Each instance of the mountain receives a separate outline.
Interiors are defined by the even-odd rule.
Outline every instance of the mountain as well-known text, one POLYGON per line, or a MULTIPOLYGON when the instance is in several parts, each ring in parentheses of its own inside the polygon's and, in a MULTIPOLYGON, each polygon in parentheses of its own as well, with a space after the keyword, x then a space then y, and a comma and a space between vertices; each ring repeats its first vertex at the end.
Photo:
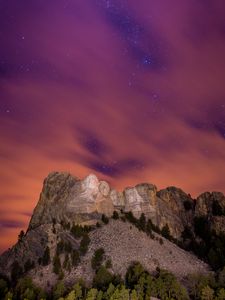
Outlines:
POLYGON ((217 192, 201 194, 195 201, 190 195, 175 187, 171 187, 158 191, 155 185, 146 183, 139 184, 134 187, 128 187, 122 192, 118 192, 110 187, 106 181, 101 181, 94 175, 90 175, 81 180, 68 173, 53 172, 45 179, 40 198, 35 208, 26 233, 21 232, 17 244, 0 256, 0 268, 2 275, 14 281, 23 276, 28 274, 36 284, 46 289, 50 289, 60 278, 69 286, 82 277, 90 284, 95 274, 92 264, 92 259, 97 249, 103 249, 105 262, 109 262, 112 273, 124 276, 129 265, 134 261, 139 261, 150 274, 157 269, 165 269, 171 272, 183 282, 188 274, 199 272, 204 273, 211 273, 211 268, 218 269, 225 265, 225 258, 222 253, 225 248, 225 239, 223 239, 225 231, 225 196, 221 193, 217 192), (195 251, 199 258, 191 252, 195 251))
POLYGON ((110 187, 106 181, 99 181, 97 177, 92 174, 81 180, 67 173, 53 172, 45 179, 39 202, 36 207, 30 222, 29 229, 33 229, 43 224, 47 224, 52 223, 53 219, 58 223, 62 221, 90 225, 95 224, 102 214, 111 216, 114 210, 127 212, 131 211, 135 217, 139 217, 143 212, 147 218, 150 218, 154 225, 162 229, 164 226, 168 225, 171 236, 176 239, 180 239, 185 228, 193 229, 195 217, 206 217, 210 222, 211 230, 215 230, 218 232, 225 230, 225 197, 221 192, 205 193, 201 194, 196 200, 192 199, 190 195, 175 187, 169 187, 163 190, 157 191, 156 185, 145 183, 139 184, 134 187, 128 187, 122 192, 118 192, 110 187))

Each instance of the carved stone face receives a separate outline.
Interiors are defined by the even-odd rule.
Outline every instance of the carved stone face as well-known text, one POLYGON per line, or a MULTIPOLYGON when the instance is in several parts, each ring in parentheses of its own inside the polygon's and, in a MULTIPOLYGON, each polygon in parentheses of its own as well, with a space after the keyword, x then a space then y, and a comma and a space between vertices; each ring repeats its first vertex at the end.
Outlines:
POLYGON ((85 181, 83 181, 86 186, 90 188, 94 187, 99 184, 99 182, 96 176, 92 174, 88 175, 84 180, 85 181))
POLYGON ((129 188, 130 189, 126 189, 125 193, 126 201, 128 204, 140 203, 143 202, 142 199, 135 188, 129 188))
POLYGON ((110 195, 110 197, 113 203, 113 205, 117 206, 118 205, 118 201, 117 192, 116 190, 111 190, 110 195))
POLYGON ((110 196, 110 197, 112 201, 114 206, 119 206, 123 207, 125 205, 124 200, 123 194, 113 189, 112 191, 111 189, 110 196))
POLYGON ((108 183, 104 181, 100 181, 99 188, 100 193, 104 196, 107 197, 109 195, 110 189, 109 185, 108 183))

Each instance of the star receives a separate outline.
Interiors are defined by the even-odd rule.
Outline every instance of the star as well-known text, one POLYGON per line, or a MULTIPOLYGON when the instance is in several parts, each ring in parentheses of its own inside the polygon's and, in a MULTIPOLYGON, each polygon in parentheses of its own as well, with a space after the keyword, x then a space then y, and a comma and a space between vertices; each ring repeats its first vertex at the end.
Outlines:
POLYGON ((152 62, 150 58, 151 57, 145 56, 142 61, 143 65, 150 65, 152 62))

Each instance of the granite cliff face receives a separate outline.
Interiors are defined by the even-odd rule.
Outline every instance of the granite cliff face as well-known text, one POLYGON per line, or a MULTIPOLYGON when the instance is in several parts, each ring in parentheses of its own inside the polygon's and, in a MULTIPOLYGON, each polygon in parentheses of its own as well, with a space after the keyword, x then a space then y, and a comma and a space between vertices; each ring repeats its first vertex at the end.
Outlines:
POLYGON ((225 234, 225 196, 222 194, 224 193, 216 192, 211 193, 207 192, 202 194, 197 198, 196 202, 195 213, 196 217, 202 217, 207 218, 211 225, 211 229, 216 231, 214 232, 219 233, 221 232, 225 234))
POLYGON ((29 225, 29 230, 43 224, 55 222, 59 223, 63 220, 67 222, 73 222, 81 224, 95 224, 103 214, 111 216, 114 210, 127 212, 132 211, 135 217, 139 217, 143 213, 157 226, 161 229, 167 224, 171 234, 175 239, 180 239, 185 228, 193 228, 194 217, 204 216, 211 219, 213 228, 218 231, 225 231, 225 218, 218 210, 225 211, 225 198, 223 194, 217 192, 209 193, 205 193, 199 196, 196 201, 192 199, 190 195, 175 187, 171 187, 158 191, 156 185, 145 183, 127 188, 122 192, 118 192, 110 187, 107 182, 99 180, 96 176, 92 174, 81 180, 67 173, 53 172, 45 179, 43 189, 29 225))
POLYGON ((29 225, 30 230, 42 224, 46 224, 54 222, 60 222, 61 220, 70 221, 77 223, 84 223, 86 224, 91 223, 98 218, 98 214, 103 214, 111 215, 114 209, 112 201, 109 195, 110 191, 109 185, 104 181, 99 181, 95 175, 89 175, 83 181, 67 173, 63 173, 53 172, 45 179, 43 188, 40 197, 40 199, 35 209, 29 225))

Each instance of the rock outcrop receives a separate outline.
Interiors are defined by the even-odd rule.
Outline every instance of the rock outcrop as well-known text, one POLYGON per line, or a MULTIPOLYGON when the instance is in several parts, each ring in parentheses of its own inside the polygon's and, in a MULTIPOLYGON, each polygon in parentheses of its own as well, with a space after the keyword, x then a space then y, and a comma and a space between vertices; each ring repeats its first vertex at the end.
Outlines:
POLYGON ((202 194, 198 197, 196 201, 195 214, 196 217, 202 217, 207 218, 211 226, 211 230, 213 230, 217 233, 223 232, 225 235, 225 197, 222 193, 218 192, 213 192, 211 193, 207 192, 202 194))
POLYGON ((35 228, 41 224, 46 224, 54 222, 59 223, 63 220, 69 222, 91 224, 99 218, 99 214, 112 215, 114 208, 113 203, 110 197, 110 188, 107 182, 103 181, 99 181, 95 175, 89 175, 84 180, 80 180, 67 173, 52 172, 45 180, 43 188, 40 197, 40 199, 35 209, 29 225, 29 229, 35 228))
POLYGON ((34 228, 42 224, 47 224, 53 222, 59 223, 63 220, 69 222, 83 224, 95 224, 103 214, 111 216, 114 210, 122 210, 126 212, 132 211, 135 217, 139 217, 143 213, 158 227, 161 229, 166 225, 168 225, 171 235, 178 240, 186 227, 193 228, 193 218, 203 216, 211 219, 213 228, 217 231, 225 231, 224 227, 225 219, 224 215, 225 209, 225 198, 223 194, 217 192, 201 194, 196 201, 180 189, 175 187, 171 187, 158 191, 155 185, 147 183, 139 184, 134 187, 128 187, 122 192, 118 192, 110 187, 107 182, 99 180, 96 176, 92 174, 81 180, 67 173, 53 172, 45 179, 43 189, 41 193, 40 198, 30 222, 29 229, 34 228))

